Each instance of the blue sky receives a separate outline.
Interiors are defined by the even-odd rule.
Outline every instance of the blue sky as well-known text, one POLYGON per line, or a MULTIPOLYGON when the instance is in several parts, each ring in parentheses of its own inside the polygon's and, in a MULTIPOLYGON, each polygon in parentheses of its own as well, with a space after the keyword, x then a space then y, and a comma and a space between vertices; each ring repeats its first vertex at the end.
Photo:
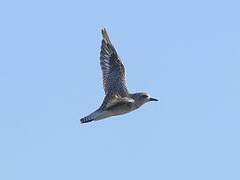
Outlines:
POLYGON ((13 1, 0 1, 0 112, 0 179, 9 180, 76 179, 133 180, 131 179, 198 180, 227 179, 236 180, 240 179, 240 146, 239 142, 240 112, 240 44, 239 1, 173 1, 71 1, 13 1), (79 119, 96 109, 101 103, 104 96, 99 61, 101 34, 99 30, 106 27, 114 44, 126 67, 128 87, 131 92, 144 91, 161 100, 160 102, 150 103, 138 110, 129 114, 108 119, 94 123, 79 125, 79 119))

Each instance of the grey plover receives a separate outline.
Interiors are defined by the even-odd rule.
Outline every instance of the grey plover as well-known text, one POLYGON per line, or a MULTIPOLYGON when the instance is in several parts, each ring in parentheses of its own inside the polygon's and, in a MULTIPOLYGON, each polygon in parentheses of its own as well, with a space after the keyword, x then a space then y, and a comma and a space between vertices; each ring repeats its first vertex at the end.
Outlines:
POLYGON ((105 97, 102 104, 99 109, 98 109, 89 115, 85 117, 80 119, 80 122, 83 123, 100 120, 109 117, 124 114, 132 111, 137 109, 144 104, 151 101, 158 101, 157 99, 153 98, 148 94, 143 92, 137 93, 129 93, 126 86, 125 73, 125 69, 123 64, 114 47, 111 42, 107 32, 105 28, 102 31, 103 40, 102 38, 100 57, 100 63, 102 71, 103 79, 103 85, 105 93, 105 97))

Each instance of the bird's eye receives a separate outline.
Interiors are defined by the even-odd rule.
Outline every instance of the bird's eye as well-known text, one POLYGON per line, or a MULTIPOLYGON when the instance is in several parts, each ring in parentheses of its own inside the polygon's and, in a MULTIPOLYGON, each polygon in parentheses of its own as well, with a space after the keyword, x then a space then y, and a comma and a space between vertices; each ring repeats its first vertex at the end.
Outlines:
POLYGON ((147 97, 149 96, 145 95, 140 96, 145 99, 145 98, 149 98, 147 97))

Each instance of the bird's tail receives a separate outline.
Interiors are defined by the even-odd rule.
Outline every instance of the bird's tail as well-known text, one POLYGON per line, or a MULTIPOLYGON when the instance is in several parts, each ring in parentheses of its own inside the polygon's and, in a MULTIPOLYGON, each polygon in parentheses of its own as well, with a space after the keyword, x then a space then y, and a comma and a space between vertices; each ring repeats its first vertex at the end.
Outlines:
POLYGON ((96 111, 85 117, 80 119, 80 122, 83 123, 87 123, 92 121, 99 120, 105 117, 102 117, 103 113, 104 112, 100 110, 96 110, 96 111))
POLYGON ((83 118, 80 119, 80 122, 83 123, 87 123, 95 120, 94 119, 94 118, 89 115, 90 116, 87 116, 83 118))

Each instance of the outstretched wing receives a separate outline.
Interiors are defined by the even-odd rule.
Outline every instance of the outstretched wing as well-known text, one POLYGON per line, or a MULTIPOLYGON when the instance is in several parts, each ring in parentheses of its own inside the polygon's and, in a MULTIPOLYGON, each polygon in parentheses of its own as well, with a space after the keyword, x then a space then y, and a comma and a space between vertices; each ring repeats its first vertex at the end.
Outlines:
POLYGON ((103 83, 105 94, 107 95, 112 94, 110 95, 116 94, 120 95, 122 97, 128 96, 128 91, 126 86, 125 75, 125 69, 114 47, 111 42, 107 33, 106 29, 102 29, 102 34, 103 38, 101 46, 100 59, 100 63, 102 71, 103 77, 103 83))

